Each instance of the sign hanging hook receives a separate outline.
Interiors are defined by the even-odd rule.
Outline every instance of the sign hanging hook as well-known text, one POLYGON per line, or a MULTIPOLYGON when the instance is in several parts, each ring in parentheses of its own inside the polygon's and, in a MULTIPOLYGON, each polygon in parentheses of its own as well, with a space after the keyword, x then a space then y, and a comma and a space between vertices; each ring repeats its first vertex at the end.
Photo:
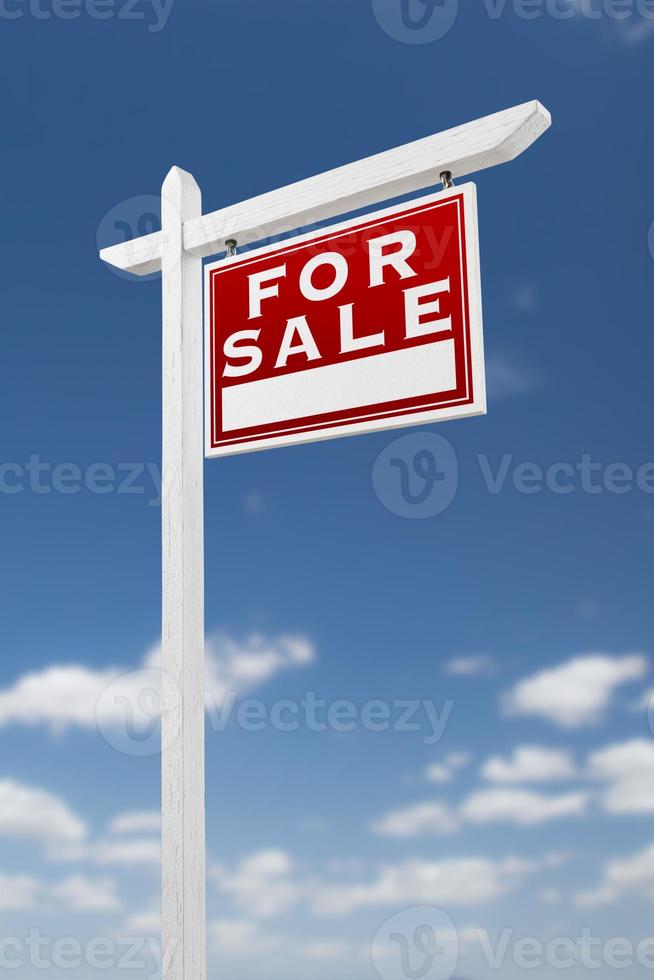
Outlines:
POLYGON ((443 186, 443 189, 450 189, 454 187, 454 183, 452 177, 452 172, 449 170, 445 170, 440 173, 440 180, 443 186))

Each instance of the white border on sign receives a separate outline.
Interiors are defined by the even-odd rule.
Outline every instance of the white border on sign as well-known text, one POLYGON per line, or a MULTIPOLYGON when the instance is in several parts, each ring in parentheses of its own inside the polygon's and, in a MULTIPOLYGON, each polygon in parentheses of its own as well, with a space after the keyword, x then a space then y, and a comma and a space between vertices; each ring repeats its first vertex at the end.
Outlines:
POLYGON ((204 422, 205 459, 232 455, 398 428, 420 426, 436 422, 485 414, 486 410, 482 307, 476 185, 469 182, 443 191, 413 199, 385 209, 360 216, 356 219, 321 228, 315 231, 210 263, 204 266, 204 301, 205 403, 204 422), (210 346, 211 342, 210 303, 210 290, 211 271, 241 262, 303 245, 317 238, 350 231, 408 210, 446 200, 456 196, 463 196, 465 238, 468 278, 467 284, 473 401, 465 405, 429 408, 423 412, 393 415, 386 418, 331 423, 329 427, 296 433, 290 432, 245 442, 214 447, 210 446, 211 434, 210 346))

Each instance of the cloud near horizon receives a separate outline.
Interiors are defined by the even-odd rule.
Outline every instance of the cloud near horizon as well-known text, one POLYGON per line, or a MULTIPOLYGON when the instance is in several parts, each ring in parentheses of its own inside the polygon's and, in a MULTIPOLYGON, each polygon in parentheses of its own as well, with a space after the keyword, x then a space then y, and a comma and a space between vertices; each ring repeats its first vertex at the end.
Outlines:
POLYGON ((367 880, 359 877, 333 882, 322 879, 298 877, 295 863, 286 851, 270 849, 257 852, 243 859, 230 871, 222 866, 215 866, 210 872, 210 877, 220 892, 230 896, 239 910, 251 917, 269 919, 283 914, 301 903, 307 904, 313 913, 319 917, 348 915, 360 908, 427 904, 463 907, 484 905, 498 898, 519 885, 529 875, 554 865, 551 858, 533 860, 512 856, 497 860, 474 856, 465 856, 436 860, 411 859, 381 866, 373 877, 367 880))
POLYGON ((539 717, 565 729, 573 729, 597 724, 602 720, 618 687, 624 684, 642 679, 648 671, 649 666, 647 658, 641 654, 614 656, 603 654, 590 654, 573 658, 554 667, 544 669, 516 683, 512 689, 504 694, 502 705, 506 717, 525 716, 539 717))
MULTIPOLYGON (((147 652, 140 665, 130 671, 118 667, 94 668, 73 664, 54 665, 21 676, 10 686, 0 691, 0 727, 13 724, 33 727, 43 725, 54 735, 73 727, 91 730, 99 725, 123 725, 125 720, 125 704, 131 705, 138 719, 142 715, 146 725, 158 711, 158 702, 150 697, 143 702, 144 693, 151 695, 160 682, 161 653, 158 645, 147 652), (112 698, 102 697, 111 685, 112 698)), ((220 706, 230 693, 243 693, 266 682, 281 671, 309 665, 316 659, 315 647, 309 638, 301 635, 283 634, 271 637, 253 633, 240 642, 223 633, 215 633, 206 640, 206 698, 208 707, 220 706)))

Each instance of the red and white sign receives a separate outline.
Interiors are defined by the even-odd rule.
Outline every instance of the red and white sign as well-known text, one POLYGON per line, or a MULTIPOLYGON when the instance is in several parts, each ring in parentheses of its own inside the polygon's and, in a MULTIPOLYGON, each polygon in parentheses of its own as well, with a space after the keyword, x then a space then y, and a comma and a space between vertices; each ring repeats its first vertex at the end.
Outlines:
POLYGON ((215 456, 485 413, 481 299, 475 186, 470 183, 349 222, 205 266, 206 367, 206 456, 215 456))

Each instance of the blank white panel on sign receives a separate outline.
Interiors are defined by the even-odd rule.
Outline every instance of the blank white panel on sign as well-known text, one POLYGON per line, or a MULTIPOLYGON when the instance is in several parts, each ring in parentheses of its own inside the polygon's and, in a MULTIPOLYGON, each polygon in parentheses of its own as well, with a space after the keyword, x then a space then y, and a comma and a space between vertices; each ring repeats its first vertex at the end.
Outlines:
POLYGON ((229 431, 355 408, 375 403, 381 390, 390 401, 453 390, 456 382, 454 341, 449 339, 402 350, 307 370, 297 373, 240 384, 224 389, 222 396, 224 430, 229 431))

